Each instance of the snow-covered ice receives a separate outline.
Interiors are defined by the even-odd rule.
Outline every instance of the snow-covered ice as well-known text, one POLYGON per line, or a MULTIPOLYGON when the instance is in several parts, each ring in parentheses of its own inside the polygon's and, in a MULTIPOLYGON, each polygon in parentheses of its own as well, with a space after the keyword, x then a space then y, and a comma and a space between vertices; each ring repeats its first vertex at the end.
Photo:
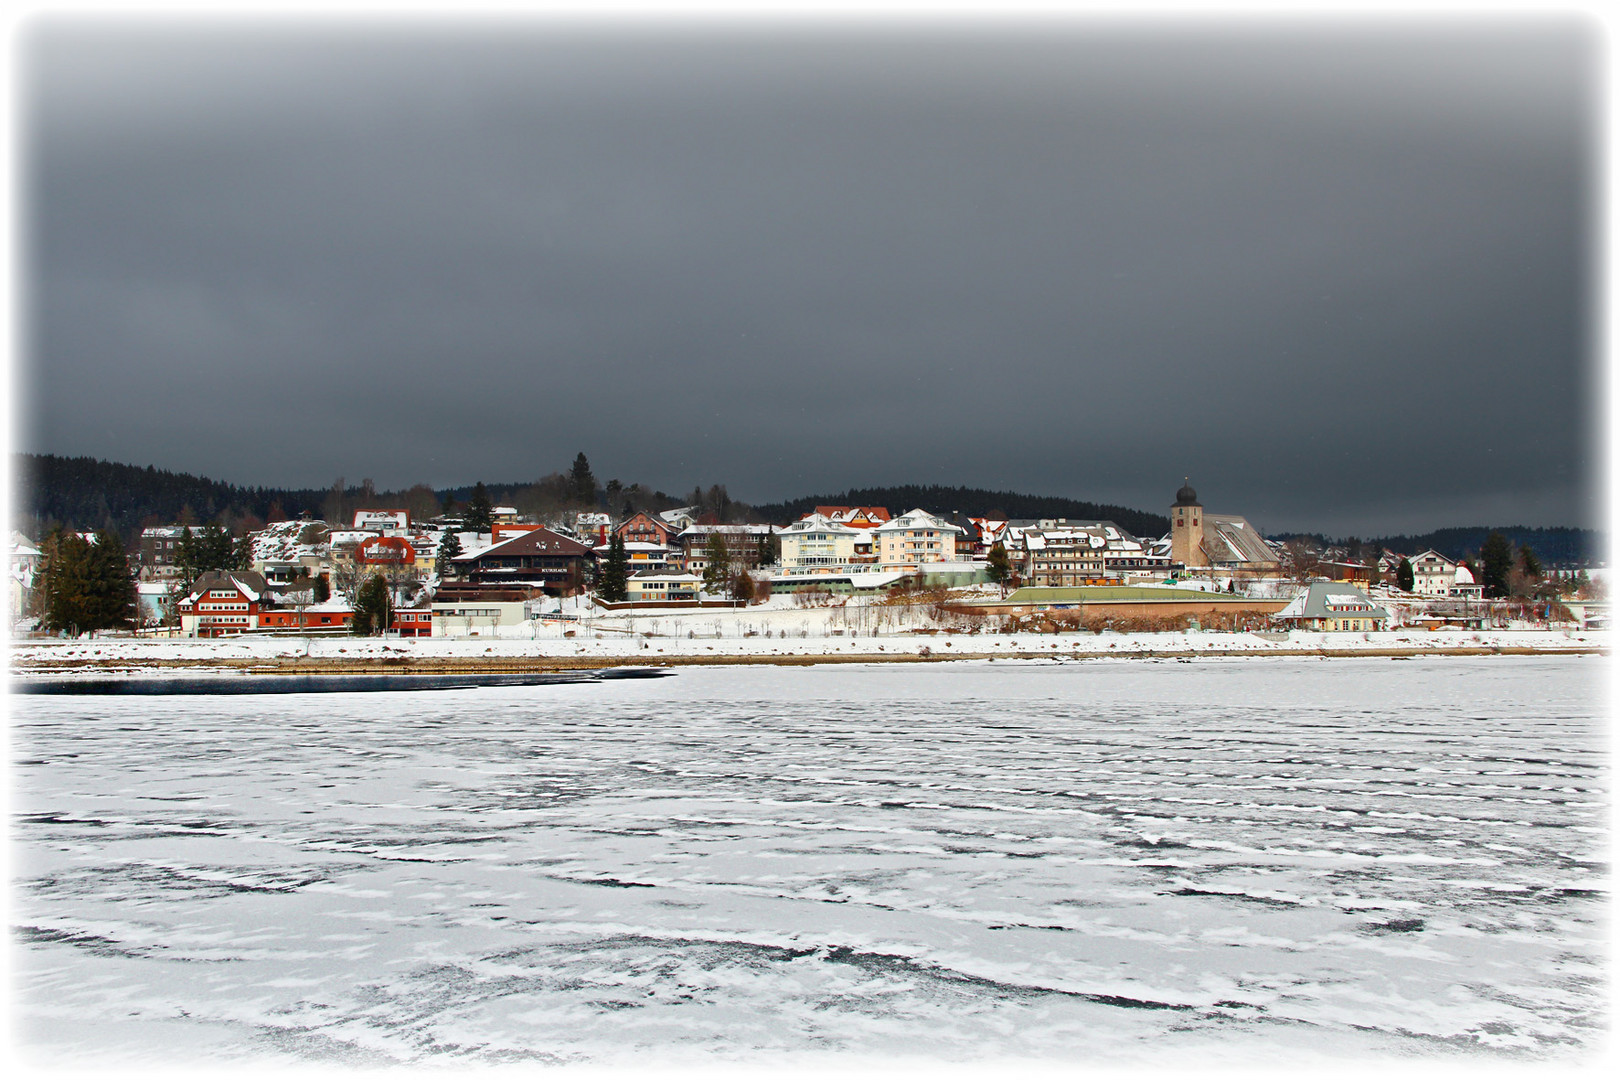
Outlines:
POLYGON ((1195 1055, 1206 1062, 1349 1059, 1583 1060, 1602 1036, 1606 823, 1604 661, 1596 656, 1401 660, 1252 659, 686 669, 666 680, 418 693, 209 698, 12 698, 15 1021, 22 1052, 52 1064, 254 1061, 306 1064, 697 1061, 834 1051, 955 1061, 1000 1057, 1112 1063, 1195 1055))

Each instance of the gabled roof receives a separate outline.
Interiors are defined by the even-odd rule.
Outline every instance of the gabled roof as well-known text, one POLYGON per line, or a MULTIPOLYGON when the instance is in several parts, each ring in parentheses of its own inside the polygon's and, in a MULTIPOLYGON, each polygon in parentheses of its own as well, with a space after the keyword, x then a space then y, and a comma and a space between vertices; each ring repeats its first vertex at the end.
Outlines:
POLYGON ((813 512, 821 517, 840 523, 847 523, 858 520, 864 520, 870 522, 881 522, 889 520, 891 516, 887 508, 876 506, 816 506, 813 512))
POLYGON ((919 529, 930 529, 938 531, 961 532, 961 528, 922 509, 916 508, 902 515, 895 517, 872 530, 875 533, 888 533, 919 529))
POLYGON ((208 591, 216 589, 233 589, 241 593, 251 602, 258 601, 268 590, 267 582, 262 575, 251 571, 228 571, 212 570, 203 573, 196 581, 191 592, 185 599, 185 603, 193 603, 208 591))
POLYGON ((1211 562, 1218 565, 1237 563, 1275 563, 1279 558, 1258 531, 1241 516, 1206 514, 1204 516, 1204 545, 1211 562))
POLYGON ((591 554, 592 548, 543 527, 528 531, 476 552, 456 557, 453 561, 460 563, 473 562, 487 557, 498 556, 542 555, 569 556, 591 554))
POLYGON ((1373 604, 1367 596, 1354 586, 1330 582, 1314 582, 1301 592, 1284 608, 1273 617, 1278 620, 1297 618, 1313 619, 1345 616, 1387 619, 1390 615, 1383 609, 1373 604))
POLYGON ((845 533, 856 535, 866 534, 867 530, 860 530, 835 522, 820 514, 813 513, 781 529, 780 534, 784 536, 796 535, 811 532, 845 533))

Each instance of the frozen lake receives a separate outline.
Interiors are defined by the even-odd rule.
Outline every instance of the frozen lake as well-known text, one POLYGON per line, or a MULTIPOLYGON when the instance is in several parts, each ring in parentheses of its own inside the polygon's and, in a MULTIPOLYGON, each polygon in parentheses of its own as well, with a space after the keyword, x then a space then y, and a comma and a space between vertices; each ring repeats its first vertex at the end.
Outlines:
POLYGON ((829 1052, 918 1058, 1243 1062, 1354 1056, 1482 1061, 1585 1061, 1604 1037, 1608 801, 1606 659, 1559 657, 1414 660, 1225 660, 687 669, 665 680, 434 692, 237 698, 12 698, 14 1036, 24 1057, 56 1063, 255 1061, 335 1065, 738 1060, 829 1052))

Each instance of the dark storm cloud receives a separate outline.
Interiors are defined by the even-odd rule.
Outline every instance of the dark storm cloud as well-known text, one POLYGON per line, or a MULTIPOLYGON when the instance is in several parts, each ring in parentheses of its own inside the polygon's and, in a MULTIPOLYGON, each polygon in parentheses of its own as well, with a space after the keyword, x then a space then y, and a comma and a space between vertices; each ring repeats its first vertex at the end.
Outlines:
POLYGON ((1593 32, 1577 21, 1402 23, 1103 23, 783 29, 647 24, 609 31, 560 23, 195 25, 39 22, 25 41, 30 448, 199 471, 241 483, 324 485, 339 473, 384 485, 532 479, 587 451, 598 473, 679 491, 718 481, 752 502, 886 482, 963 483, 1161 507, 1188 473, 1211 509, 1245 513, 1263 527, 1375 532, 1470 522, 1595 523, 1590 276, 1593 32))

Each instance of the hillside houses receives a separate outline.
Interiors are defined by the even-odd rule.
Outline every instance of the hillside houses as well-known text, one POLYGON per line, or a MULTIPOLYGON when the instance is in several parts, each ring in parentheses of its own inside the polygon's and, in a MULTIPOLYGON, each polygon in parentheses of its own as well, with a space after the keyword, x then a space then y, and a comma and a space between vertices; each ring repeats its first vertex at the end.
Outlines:
POLYGON ((353 620, 352 604, 366 580, 382 577, 399 614, 389 628, 403 636, 492 632, 536 618, 543 599, 593 593, 602 566, 623 544, 626 595, 616 606, 747 603, 755 592, 870 593, 896 588, 956 587, 988 582, 990 551, 998 546, 1007 556, 1004 585, 1040 589, 1175 587, 1270 597, 1280 603, 1321 580, 1361 589, 1407 620, 1424 611, 1442 620, 1477 619, 1482 589, 1467 566, 1430 549, 1408 559, 1353 542, 1339 548, 1297 537, 1285 546, 1268 540, 1240 514, 1209 514, 1188 481, 1176 494, 1164 537, 1137 537, 1114 521, 947 516, 918 506, 898 515, 881 506, 820 505, 787 525, 717 522, 712 510, 561 512, 543 522, 500 506, 487 532, 466 531, 453 516, 416 522, 405 508, 361 506, 337 523, 306 519, 275 522, 234 541, 216 528, 177 524, 146 528, 141 535, 141 607, 144 620, 177 620, 184 632, 208 637, 245 632, 339 632, 353 620), (205 565, 241 566, 202 590, 171 591, 205 565), (716 537, 725 545, 727 573, 716 575, 709 565, 716 537), (1392 587, 1407 560, 1413 573, 1411 594, 1392 587), (212 561, 200 561, 188 537, 207 544, 212 561), (174 561, 183 544, 192 554, 185 570, 174 561))

